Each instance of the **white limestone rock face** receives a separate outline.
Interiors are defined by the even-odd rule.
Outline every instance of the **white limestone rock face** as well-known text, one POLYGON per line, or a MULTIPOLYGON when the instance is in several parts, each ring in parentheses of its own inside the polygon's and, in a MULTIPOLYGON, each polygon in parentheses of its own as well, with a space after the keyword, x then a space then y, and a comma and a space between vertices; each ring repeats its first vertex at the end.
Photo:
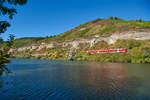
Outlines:
POLYGON ((1 47, 0 50, 1 51, 3 51, 5 49, 1 47))
POLYGON ((52 42, 51 44, 47 44, 46 47, 48 49, 54 48, 54 44, 52 42))
POLYGON ((104 42, 105 41, 109 44, 114 44, 118 39, 121 40, 135 39, 136 40, 145 40, 150 39, 150 33, 146 32, 129 32, 127 33, 122 33, 118 34, 118 33, 111 35, 110 37, 104 38, 104 42))
POLYGON ((79 49, 79 42, 78 41, 74 41, 71 43, 72 47, 72 48, 79 49))
POLYGON ((35 50, 38 49, 38 46, 31 46, 31 50, 35 50))
POLYGON ((42 42, 41 45, 38 46, 37 51, 38 51, 46 47, 47 49, 47 45, 49 45, 44 42, 42 42))
POLYGON ((47 46, 44 45, 40 45, 37 50, 38 51, 44 48, 45 47, 47 46))
POLYGON ((114 44, 118 39, 119 38, 117 34, 115 34, 107 38, 103 38, 105 39, 103 40, 109 44, 114 44))
POLYGON ((67 47, 69 44, 70 43, 64 42, 62 46, 63 47, 67 47))
POLYGON ((42 42, 41 45, 46 45, 46 43, 44 42, 42 42))
POLYGON ((99 42, 99 39, 92 39, 90 42, 90 47, 92 47, 97 43, 99 42))
POLYGON ((82 31, 86 30, 86 28, 81 28, 80 31, 82 31))
POLYGON ((97 38, 101 37, 98 35, 93 36, 96 38, 97 38))
POLYGON ((17 50, 13 48, 12 48, 8 51, 8 53, 12 53, 17 50))
MULTIPOLYGON (((91 46, 89 47, 92 47, 97 43, 100 41, 104 41, 108 43, 109 44, 113 44, 118 40, 129 40, 127 39, 143 40, 150 39, 150 32, 139 32, 129 31, 131 32, 117 33, 113 33, 111 36, 107 37, 97 37, 99 36, 92 38, 94 39, 84 39, 80 38, 80 39, 74 41, 70 41, 61 43, 56 43, 58 42, 54 41, 49 44, 48 44, 44 42, 39 45, 34 45, 25 47, 21 47, 16 50, 20 52, 30 49, 29 50, 33 51, 31 50, 41 50, 41 49, 46 47, 47 48, 56 48, 54 47, 59 46, 61 50, 62 48, 65 49, 68 45, 71 46, 71 49, 79 49, 79 44, 86 44, 91 46)), ((13 49, 10 50, 13 51, 13 49)))
POLYGON ((21 47, 20 49, 19 47, 17 51, 20 52, 24 51, 28 48, 26 47, 21 47))

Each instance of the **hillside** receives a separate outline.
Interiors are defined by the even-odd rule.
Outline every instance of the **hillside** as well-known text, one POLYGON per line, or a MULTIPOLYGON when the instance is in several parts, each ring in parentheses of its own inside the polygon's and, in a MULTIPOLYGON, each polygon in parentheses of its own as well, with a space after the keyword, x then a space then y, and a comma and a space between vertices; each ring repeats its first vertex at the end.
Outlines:
POLYGON ((26 37, 24 38, 17 39, 14 41, 14 45, 13 46, 17 48, 25 46, 29 46, 35 43, 37 43, 42 40, 46 38, 38 37, 26 37))
POLYGON ((81 25, 57 36, 53 36, 45 38, 24 38, 15 40, 14 43, 13 48, 9 51, 12 55, 12 57, 35 58, 45 59, 64 60, 89 60, 93 61, 110 62, 122 62, 143 63, 149 63, 150 61, 150 22, 141 20, 132 20, 128 21, 115 17, 111 17, 107 19, 98 19, 81 25), (109 49, 110 48, 127 48, 129 52, 125 53, 111 54, 84 54, 83 51, 86 50, 109 49))

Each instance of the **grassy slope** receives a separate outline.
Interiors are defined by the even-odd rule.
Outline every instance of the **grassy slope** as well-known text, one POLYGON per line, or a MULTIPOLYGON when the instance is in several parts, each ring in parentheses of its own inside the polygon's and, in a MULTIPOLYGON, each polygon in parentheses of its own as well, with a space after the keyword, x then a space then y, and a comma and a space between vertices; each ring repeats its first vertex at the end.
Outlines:
POLYGON ((22 38, 14 40, 14 47, 18 47, 16 48, 26 46, 33 44, 35 44, 44 39, 45 38, 37 37, 38 38, 30 37, 32 38, 27 37, 29 38, 22 38))
MULTIPOLYGON (((71 54, 69 51, 69 48, 62 49, 58 48, 50 49, 45 49, 45 48, 40 51, 36 53, 47 53, 47 55, 45 56, 40 56, 37 58, 48 59, 59 59, 64 60, 68 59, 68 57, 69 53, 73 56, 71 56, 72 61, 73 59, 78 60, 90 60, 94 61, 111 62, 123 62, 142 63, 149 63, 150 61, 150 41, 148 40, 143 41, 129 40, 117 40, 119 41, 112 45, 108 45, 108 44, 102 41, 96 44, 94 47, 90 48, 89 45, 80 45, 80 49, 75 52, 71 52, 71 54), (96 49, 94 50, 101 49, 107 49, 109 48, 125 48, 129 49, 127 53, 113 54, 93 54, 95 55, 87 54, 82 53, 84 52, 82 51, 87 50, 96 49)), ((48 43, 52 41, 61 42, 68 41, 72 41, 79 38, 83 39, 92 38, 96 35, 98 35, 102 37, 106 37, 109 36, 115 32, 119 32, 138 31, 150 31, 150 22, 148 22, 140 20, 134 20, 126 21, 122 19, 118 18, 114 18, 110 17, 109 19, 98 19, 81 25, 60 35, 47 38, 35 38, 25 39, 27 38, 15 40, 14 48, 15 47, 19 47, 32 44, 38 44, 42 42, 46 42, 48 43)), ((32 53, 35 53, 33 50, 33 52, 25 51, 22 55, 22 56, 26 55, 30 58, 32 53)))
POLYGON ((143 29, 147 31, 147 30, 150 31, 150 22, 148 22, 140 20, 132 20, 128 21, 122 20, 124 19, 109 17, 111 18, 105 19, 97 19, 93 21, 83 24, 82 24, 75 28, 68 31, 57 36, 53 36, 46 38, 24 38, 18 39, 14 41, 15 43, 14 47, 19 47, 28 45, 36 43, 47 42, 55 41, 59 42, 66 41, 70 40, 71 41, 80 38, 92 38, 96 35, 102 36, 105 37, 109 36, 115 32, 120 32, 131 31, 131 30, 135 31, 139 31, 143 30, 143 29))

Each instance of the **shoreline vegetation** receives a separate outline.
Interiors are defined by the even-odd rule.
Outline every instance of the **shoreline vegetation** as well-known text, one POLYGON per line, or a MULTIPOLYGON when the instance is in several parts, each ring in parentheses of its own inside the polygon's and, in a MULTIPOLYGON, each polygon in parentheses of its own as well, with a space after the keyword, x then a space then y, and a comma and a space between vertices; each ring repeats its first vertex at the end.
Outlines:
POLYGON ((10 63, 10 61, 8 59, 8 55, 1 51, 0 52, 0 77, 3 73, 4 72, 7 74, 12 72, 4 65, 10 63))
MULTIPOLYGON (((11 47, 9 51, 10 57, 19 58, 27 58, 40 59, 61 60, 65 60, 86 61, 97 61, 101 62, 134 63, 150 63, 150 40, 149 36, 150 32, 150 22, 141 20, 132 20, 128 21, 115 17, 111 17, 107 19, 99 19, 83 24, 57 36, 48 36, 44 38, 22 38, 14 40, 12 48, 11 47), (116 49, 119 48, 125 48, 127 49, 127 53, 100 54, 85 54, 84 51, 89 50, 97 50, 112 49, 116 49), (111 43, 108 37, 114 38, 113 39, 112 43, 111 43), (117 38, 116 42, 113 40, 117 38), (93 40, 89 42, 86 41, 89 40, 93 40), (136 34, 134 35, 132 37, 132 34, 136 34), (125 38, 123 37, 126 36, 125 38), (90 44, 93 43, 92 45, 90 44)), ((1 47, 6 48, 4 42, 1 46, 1 47)))
MULTIPOLYGON (((20 5, 21 6, 27 3, 27 0, 0 0, 0 16, 2 16, 2 19, 0 21, 0 35, 6 32, 7 28, 11 26, 11 25, 8 21, 12 20, 15 14, 17 14, 17 11, 15 7, 20 5)), ((5 64, 9 63, 8 57, 10 56, 8 52, 10 49, 13 42, 14 37, 11 33, 7 42, 4 42, 2 38, 0 36, 0 75, 1 75, 3 71, 8 72, 10 71, 5 67, 5 64), (3 45, 4 44, 6 45, 3 45)))
MULTIPOLYGON (((53 53, 48 52, 44 55, 41 55, 35 56, 33 50, 32 52, 28 51, 25 51, 21 53, 16 53, 11 55, 10 57, 18 58, 22 58, 39 59, 56 60, 63 60, 80 61, 91 61, 106 62, 123 63, 150 63, 150 40, 143 41, 129 40, 118 40, 115 44, 111 45, 109 45, 105 42, 103 42, 103 41, 97 44, 97 46, 93 47, 92 50, 98 50, 100 46, 101 49, 108 49, 109 46, 110 50, 112 48, 121 48, 125 47, 127 48, 127 52, 125 53, 114 53, 96 54, 86 54, 85 55, 84 50, 79 51, 81 50, 66 52, 60 49, 60 50, 55 49, 53 52, 53 53)), ((87 48, 85 50, 89 50, 92 48, 87 48)))
POLYGON ((7 59, 8 57, 8 55, 1 51, 0 52, 0 66, 4 65, 5 64, 9 63, 9 60, 7 59))

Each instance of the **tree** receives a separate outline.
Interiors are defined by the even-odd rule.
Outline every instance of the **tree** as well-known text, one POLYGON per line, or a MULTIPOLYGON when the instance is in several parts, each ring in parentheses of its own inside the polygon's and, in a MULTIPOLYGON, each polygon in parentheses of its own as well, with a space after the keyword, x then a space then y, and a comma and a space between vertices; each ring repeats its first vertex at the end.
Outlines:
MULTIPOLYGON (((0 16, 6 16, 10 19, 13 19, 13 17, 17 12, 15 8, 13 7, 17 5, 22 5, 26 4, 27 0, 0 0, 0 16)), ((5 32, 8 26, 9 28, 10 26, 10 25, 8 21, 4 21, 0 20, 0 34, 5 32)))
MULTIPOLYGON (((17 12, 17 11, 14 7, 18 5, 23 5, 27 3, 27 0, 0 0, 0 15, 1 19, 3 15, 3 17, 8 17, 8 19, 13 19, 13 16, 18 13, 17 12)), ((0 34, 4 33, 9 26, 10 28, 10 25, 8 21, 4 20, 0 20, 0 34)), ((5 52, 0 50, 0 70, 1 68, 2 70, 1 65, 6 63, 9 62, 7 58, 9 57, 6 55, 5 56, 5 52)), ((14 35, 10 35, 10 41, 13 41, 14 39, 14 35)), ((1 39, 0 41, 2 41, 1 39)))
POLYGON ((9 34, 8 42, 9 40, 11 42, 15 40, 15 35, 11 34, 9 34))
POLYGON ((0 34, 5 32, 8 26, 9 28, 10 24, 6 21, 0 21, 0 34))
POLYGON ((3 39, 1 37, 0 39, 0 44, 4 43, 3 42, 3 39))
POLYGON ((9 48, 10 47, 11 48, 13 44, 15 39, 15 35, 11 34, 9 34, 9 37, 7 42, 9 43, 7 44, 9 48))

